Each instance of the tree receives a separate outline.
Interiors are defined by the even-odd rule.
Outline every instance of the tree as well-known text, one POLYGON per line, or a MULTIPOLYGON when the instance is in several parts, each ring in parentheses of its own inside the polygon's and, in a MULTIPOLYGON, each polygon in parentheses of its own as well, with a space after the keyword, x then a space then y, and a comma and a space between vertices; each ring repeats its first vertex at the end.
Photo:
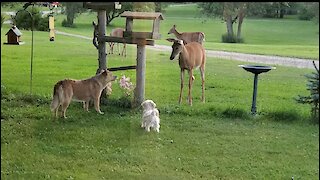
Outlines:
POLYGON ((299 103, 306 104, 310 104, 311 106, 311 111, 312 117, 316 120, 318 120, 315 122, 319 123, 319 70, 315 64, 314 60, 313 63, 314 67, 316 71, 317 72, 312 72, 312 74, 308 74, 304 76, 308 79, 307 88, 307 90, 311 91, 309 96, 304 96, 298 95, 298 98, 297 96, 296 101, 299 103))
POLYGON ((118 17, 125 11, 131 11, 132 9, 132 3, 128 2, 123 2, 125 3, 121 3, 121 9, 116 9, 112 7, 111 7, 108 9, 106 9, 106 22, 107 20, 106 24, 108 26, 111 22, 114 19, 118 17))
POLYGON ((242 25, 245 15, 247 4, 246 2, 221 2, 211 3, 204 2, 206 3, 199 3, 199 6, 203 14, 209 16, 215 16, 220 17, 226 22, 227 30, 227 37, 226 35, 227 40, 226 41, 222 40, 225 42, 241 42, 242 40, 241 35, 241 31, 242 25), (238 20, 238 25, 237 36, 235 37, 234 33, 233 26, 238 20))
POLYGON ((74 25, 74 20, 77 16, 78 14, 83 12, 87 10, 88 9, 83 8, 83 3, 81 2, 63 2, 62 5, 65 9, 65 13, 67 17, 67 19, 64 19, 62 23, 62 26, 69 27, 73 27, 74 25))
POLYGON ((121 5, 122 6, 119 10, 112 7, 111 6, 108 10, 107 8, 106 11, 107 23, 106 21, 107 27, 111 22, 112 20, 118 17, 125 11, 130 11, 149 12, 163 12, 163 8, 167 7, 168 5, 167 3, 161 2, 122 2, 121 5))
POLYGON ((253 16, 271 18, 284 18, 284 15, 289 11, 290 5, 291 4, 293 4, 293 2, 252 2, 248 3, 248 16, 253 16))

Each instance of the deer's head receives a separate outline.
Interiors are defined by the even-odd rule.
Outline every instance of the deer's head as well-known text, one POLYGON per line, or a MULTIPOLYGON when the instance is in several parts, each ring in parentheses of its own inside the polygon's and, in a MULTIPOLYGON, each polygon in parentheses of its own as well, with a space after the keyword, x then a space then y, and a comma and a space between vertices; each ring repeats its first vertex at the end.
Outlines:
POLYGON ((176 30, 176 25, 173 25, 171 29, 169 30, 168 34, 174 33, 176 30))
POLYGON ((170 42, 173 42, 172 48, 172 52, 170 58, 170 60, 173 60, 176 56, 178 54, 182 51, 183 47, 184 47, 183 40, 179 40, 171 38, 166 39, 170 42))

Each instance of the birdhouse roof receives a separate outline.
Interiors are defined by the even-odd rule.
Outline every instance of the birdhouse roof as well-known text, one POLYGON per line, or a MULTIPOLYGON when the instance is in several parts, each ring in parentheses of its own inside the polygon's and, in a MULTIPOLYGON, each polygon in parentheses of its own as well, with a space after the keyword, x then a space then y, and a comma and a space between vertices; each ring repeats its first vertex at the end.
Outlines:
POLYGON ((162 13, 152 12, 136 12, 126 11, 121 14, 121 17, 125 17, 129 18, 127 17, 134 19, 149 19, 153 20, 159 18, 160 20, 164 20, 163 19, 162 13))
POLYGON ((21 36, 22 34, 20 30, 15 26, 13 26, 6 34, 6 35, 11 31, 13 31, 17 36, 21 36))

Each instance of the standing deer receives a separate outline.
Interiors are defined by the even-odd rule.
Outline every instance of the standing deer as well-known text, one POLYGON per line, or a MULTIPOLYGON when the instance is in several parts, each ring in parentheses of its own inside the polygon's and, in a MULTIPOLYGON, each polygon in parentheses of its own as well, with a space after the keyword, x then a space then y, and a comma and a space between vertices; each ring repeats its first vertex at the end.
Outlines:
POLYGON ((179 33, 176 29, 176 25, 172 25, 174 26, 169 30, 168 34, 169 34, 173 33, 178 39, 183 40, 184 44, 187 44, 191 42, 197 42, 201 44, 203 43, 205 36, 206 35, 202 32, 185 32, 179 33))
MULTIPOLYGON (((123 38, 123 32, 126 31, 122 28, 115 28, 114 30, 113 28, 110 34, 110 36, 116 37, 120 37, 123 38)), ((109 42, 110 50, 109 55, 110 53, 113 54, 113 50, 115 43, 113 42, 109 42)), ((122 57, 123 55, 126 56, 126 45, 127 44, 123 43, 123 48, 121 53, 122 57)), ((118 42, 117 45, 119 54, 120 56, 120 47, 118 42)))
POLYGON ((179 55, 179 64, 181 72, 180 71, 181 84, 179 100, 179 104, 181 104, 182 98, 182 94, 184 83, 184 70, 188 70, 189 78, 189 84, 188 99, 189 105, 192 105, 192 95, 191 97, 192 86, 194 79, 195 79, 193 75, 193 69, 199 68, 200 70, 202 82, 202 97, 201 99, 203 103, 205 100, 204 90, 205 72, 205 68, 206 56, 204 47, 199 43, 197 42, 191 42, 185 45, 184 46, 183 40, 179 40, 171 38, 166 39, 170 42, 173 42, 172 48, 172 52, 170 58, 171 61, 175 58, 178 53, 179 55))

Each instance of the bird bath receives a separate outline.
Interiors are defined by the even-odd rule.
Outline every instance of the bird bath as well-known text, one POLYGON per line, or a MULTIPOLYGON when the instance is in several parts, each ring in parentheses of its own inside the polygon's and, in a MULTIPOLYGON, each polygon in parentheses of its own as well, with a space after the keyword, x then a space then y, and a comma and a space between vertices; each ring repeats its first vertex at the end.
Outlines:
POLYGON ((257 92, 258 76, 260 73, 264 73, 270 71, 272 69, 277 69, 274 67, 269 66, 251 65, 239 65, 239 67, 241 67, 247 71, 253 73, 254 75, 254 81, 253 96, 252 103, 251 112, 254 116, 256 113, 256 98, 257 92))

